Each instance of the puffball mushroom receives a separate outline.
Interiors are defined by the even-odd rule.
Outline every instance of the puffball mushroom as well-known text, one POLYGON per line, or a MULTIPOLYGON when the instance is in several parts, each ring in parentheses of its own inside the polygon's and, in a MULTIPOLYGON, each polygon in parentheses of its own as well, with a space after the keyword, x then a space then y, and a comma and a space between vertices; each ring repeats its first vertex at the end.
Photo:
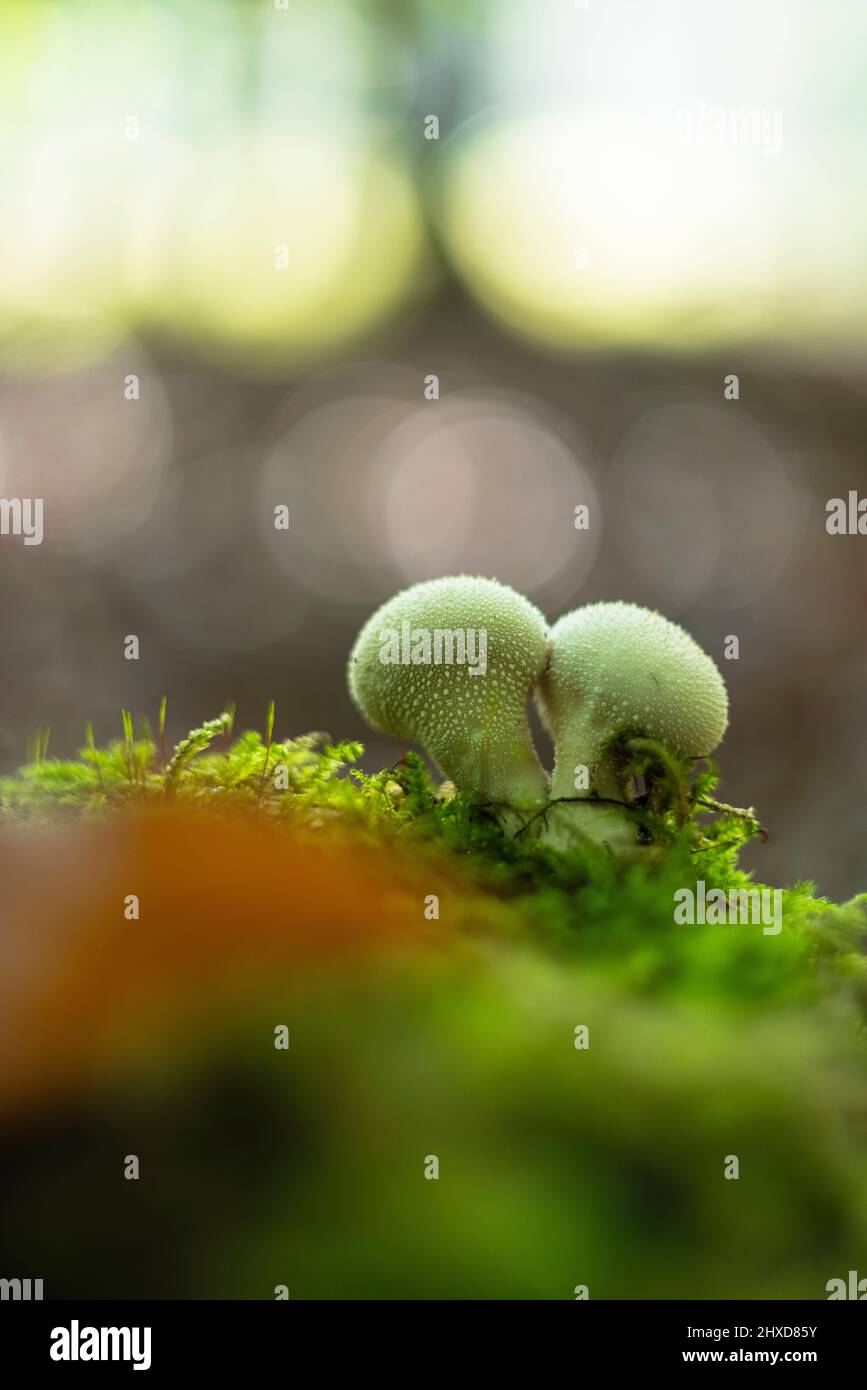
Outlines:
POLYGON ((533 745, 527 717, 527 703, 547 660, 548 625, 542 613, 510 587, 487 578, 459 576, 420 582, 390 599, 371 616, 357 637, 348 662, 349 689, 359 710, 373 729, 421 743, 453 784, 518 808, 536 808, 546 800, 548 782, 533 745))
MULTIPOLYGON (((631 604, 619 602, 589 605, 563 616, 551 629, 549 662, 541 681, 537 697, 540 714, 556 745, 550 798, 608 798, 622 803, 623 793, 612 758, 604 746, 614 733, 626 729, 662 744, 678 757, 710 756, 721 740, 727 726, 728 701, 724 682, 714 662, 685 631, 656 612, 631 604), (576 769, 587 767, 590 788, 581 789, 576 769)), ((617 806, 570 804, 554 805, 548 813, 547 841, 564 849, 585 836, 615 852, 635 852, 639 847, 635 818, 617 806)))

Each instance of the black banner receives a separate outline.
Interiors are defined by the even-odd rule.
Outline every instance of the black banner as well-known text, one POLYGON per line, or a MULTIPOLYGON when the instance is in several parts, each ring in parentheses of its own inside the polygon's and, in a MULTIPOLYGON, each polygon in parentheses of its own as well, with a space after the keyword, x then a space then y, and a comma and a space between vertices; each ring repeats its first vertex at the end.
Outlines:
POLYGON ((526 1345, 538 1368, 562 1352, 576 1366, 614 1373, 628 1369, 662 1374, 679 1367, 807 1365, 825 1376, 844 1367, 863 1349, 867 1310, 834 1300, 827 1302, 584 1302, 570 1309, 542 1303, 400 1304, 400 1322, 380 1320, 386 1310, 373 1303, 255 1302, 6 1302, 0 1309, 0 1371, 93 1375, 109 1368, 114 1375, 145 1372, 152 1379, 186 1373, 221 1377, 273 1365, 297 1373, 300 1357, 314 1356, 323 1371, 345 1358, 358 1371, 369 1370, 376 1338, 381 1338, 375 1361, 384 1366, 410 1336, 427 1375, 441 1361, 444 1375, 481 1357, 489 1370, 503 1356, 512 1370, 522 1331, 534 1339, 526 1345), (469 1311, 482 1318, 472 1335, 476 1350, 466 1347, 469 1311))

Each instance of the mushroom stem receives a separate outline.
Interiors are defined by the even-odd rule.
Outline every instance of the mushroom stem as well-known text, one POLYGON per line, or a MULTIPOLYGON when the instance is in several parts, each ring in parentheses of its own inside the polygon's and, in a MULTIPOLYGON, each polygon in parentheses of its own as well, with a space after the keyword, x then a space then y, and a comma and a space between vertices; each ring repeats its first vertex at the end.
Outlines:
POLYGON ((611 730, 603 725, 600 729, 592 703, 586 702, 571 722, 569 746, 555 749, 555 763, 551 786, 551 797, 594 796, 622 800, 622 788, 611 756, 606 753, 605 745, 611 735, 611 730), (589 785, 583 789, 579 783, 579 771, 586 769, 589 785))
MULTIPOLYGON (((548 777, 541 766, 525 720, 522 726, 519 720, 509 732, 498 731, 496 743, 500 753, 496 759, 491 757, 490 733, 474 735, 466 763, 465 786, 478 790, 493 806, 503 830, 510 835, 515 835, 527 825, 528 817, 545 806, 548 796, 548 777)), ((448 766, 448 747, 439 752, 434 741, 429 739, 428 750, 438 764, 448 766)))
POLYGON ((611 731, 599 728, 592 705, 587 703, 571 724, 568 748, 557 747, 550 791, 553 804, 546 813, 543 841, 555 848, 569 850, 582 841, 589 840, 616 854, 647 852, 640 842, 635 818, 626 809, 622 784, 611 756, 604 748, 611 731), (585 767, 587 771, 587 787, 579 775, 585 767))
MULTIPOLYGON (((534 809, 543 804, 548 796, 548 780, 533 745, 525 714, 503 728, 501 713, 492 708, 480 727, 467 731, 463 752, 461 785, 477 790, 495 803, 508 803, 518 808, 534 809)), ((453 744, 449 738, 441 740, 434 734, 428 733, 425 741, 428 752, 440 767, 448 769, 453 765, 453 744)))

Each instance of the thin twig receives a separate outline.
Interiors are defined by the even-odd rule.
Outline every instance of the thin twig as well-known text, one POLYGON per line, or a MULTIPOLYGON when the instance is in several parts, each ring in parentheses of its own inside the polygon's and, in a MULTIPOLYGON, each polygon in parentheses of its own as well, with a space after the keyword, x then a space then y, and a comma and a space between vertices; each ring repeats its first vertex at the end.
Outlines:
POLYGON ((767 843, 769 838, 769 830, 760 824, 753 808, 740 808, 721 802, 709 797, 701 797, 696 800, 697 804, 719 813, 725 813, 740 819, 750 821, 755 824, 763 843, 767 843))

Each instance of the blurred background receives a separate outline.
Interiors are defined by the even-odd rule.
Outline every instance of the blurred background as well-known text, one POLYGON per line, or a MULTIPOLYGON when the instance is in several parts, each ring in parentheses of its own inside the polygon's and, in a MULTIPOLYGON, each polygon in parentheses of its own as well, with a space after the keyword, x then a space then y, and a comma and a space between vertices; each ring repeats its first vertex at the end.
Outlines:
POLYGON ((0 14, 0 496, 45 498, 45 543, 0 538, 0 773, 20 765, 36 727, 52 726, 51 753, 72 754, 91 720, 99 741, 117 734, 121 705, 153 718, 165 693, 173 738, 237 700, 239 725, 260 725, 273 696, 281 736, 317 729, 367 740, 369 768, 393 761, 400 747, 368 734, 346 695, 345 656, 366 615, 403 584, 462 570, 495 576, 527 593, 552 619, 579 603, 620 599, 651 605, 684 625, 720 664, 731 693, 731 727, 719 755, 724 799, 757 808, 772 837, 746 856, 764 881, 810 879, 835 898, 864 889, 865 538, 826 534, 827 500, 867 490, 862 441, 867 420, 864 105, 857 54, 867 18, 843 0, 710 3, 544 0, 358 2, 141 0, 136 4, 4 0, 0 14), (124 660, 126 635, 140 636, 141 660, 124 660), (575 506, 589 506, 589 530, 575 530, 575 506), (739 637, 739 659, 724 660, 727 637, 739 637), (288 506, 289 529, 274 529, 278 506, 288 506))

